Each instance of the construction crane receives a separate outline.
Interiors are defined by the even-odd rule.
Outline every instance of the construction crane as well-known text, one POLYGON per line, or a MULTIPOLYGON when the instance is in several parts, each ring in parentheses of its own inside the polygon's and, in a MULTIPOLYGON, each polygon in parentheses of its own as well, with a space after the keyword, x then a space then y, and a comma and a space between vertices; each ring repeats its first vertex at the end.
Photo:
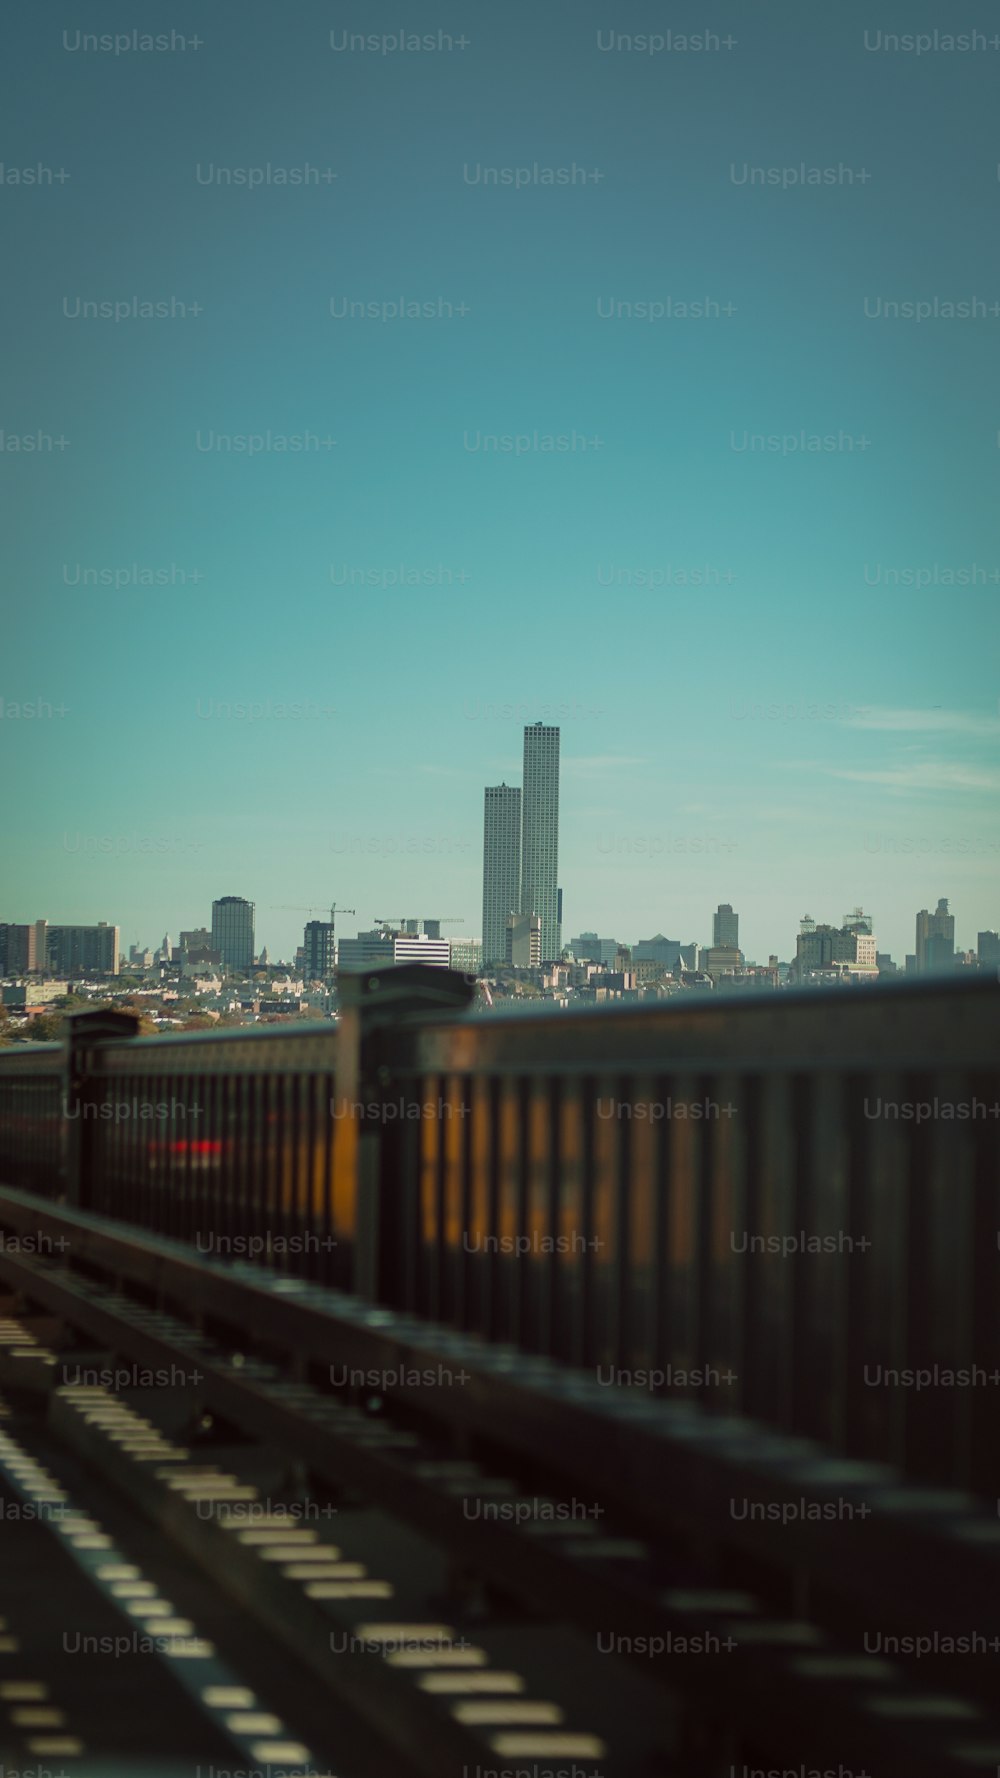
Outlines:
POLYGON ((271 911, 285 911, 328 912, 333 935, 335 936, 335 917, 337 912, 354 915, 357 910, 332 903, 328 908, 316 906, 301 906, 294 904, 272 904, 271 911))

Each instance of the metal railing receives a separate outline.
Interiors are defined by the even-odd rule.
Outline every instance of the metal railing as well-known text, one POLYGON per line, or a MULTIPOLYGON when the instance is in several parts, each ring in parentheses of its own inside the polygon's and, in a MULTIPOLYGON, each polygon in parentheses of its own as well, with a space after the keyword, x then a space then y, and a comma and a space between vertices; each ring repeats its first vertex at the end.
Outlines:
POLYGON ((0 1180, 190 1243, 219 1258, 248 1259, 578 1367, 612 1386, 700 1400, 713 1413, 745 1415, 849 1455, 893 1462, 914 1478, 994 1495, 1000 1467, 1000 1293, 1000 1030, 996 984, 980 978, 868 989, 555 1014, 468 1016, 465 979, 415 965, 356 980, 339 1027, 149 1039, 118 1035, 93 1014, 76 1019, 67 1046, 41 1045, 0 1053, 0 1180))

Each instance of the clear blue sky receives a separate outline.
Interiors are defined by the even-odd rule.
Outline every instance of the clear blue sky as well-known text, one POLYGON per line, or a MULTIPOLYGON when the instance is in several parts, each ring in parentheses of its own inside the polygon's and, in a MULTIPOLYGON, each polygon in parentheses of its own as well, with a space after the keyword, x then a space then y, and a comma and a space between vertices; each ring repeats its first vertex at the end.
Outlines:
POLYGON ((482 785, 520 779, 521 725, 564 705, 561 846, 566 932, 707 939, 715 903, 733 902, 749 955, 791 954, 800 915, 836 921, 857 902, 871 912, 882 948, 912 951, 914 911, 949 895, 961 944, 1000 922, 998 318, 886 318, 879 302, 1000 300, 997 50, 887 52, 877 33, 994 28, 981 4, 952 19, 938 4, 687 4, 669 8, 670 29, 732 34, 734 46, 650 54, 599 48, 611 32, 663 32, 666 9, 643 0, 408 6, 217 0, 159 6, 44 2, 5 23, 1 212, 8 249, 0 306, 18 354, 0 403, 4 437, 48 434, 65 448, 0 456, 5 509, 3 919, 116 920, 126 944, 208 921, 214 895, 253 897, 260 942, 290 956, 306 917, 271 904, 346 903, 345 932, 394 914, 464 916, 467 936, 480 932, 482 785), (452 50, 338 51, 329 32, 391 33, 401 27, 469 40, 452 50), (77 33, 144 30, 201 38, 185 51, 74 49, 77 33), (536 166, 599 172, 585 184, 486 185, 477 170, 536 166), (475 450, 480 435, 539 433, 603 442, 564 452, 475 450), (853 168, 855 183, 750 185, 744 167, 797 168, 853 168), (297 453, 224 453, 216 439, 269 432, 337 442, 297 453), (852 450, 742 450, 744 434, 807 434, 870 441, 852 450), (316 168, 318 184, 219 185, 213 168, 316 168), (137 300, 202 310, 119 322, 76 314, 77 304, 137 300), (404 299, 445 309, 429 319, 341 319, 333 307, 404 299), (704 302, 734 313, 607 319, 610 304, 704 302), (86 568, 127 577, 134 564, 175 584, 78 585, 86 568), (41 164, 70 175, 49 185, 12 184, 9 170, 41 164), (947 577, 978 564, 986 584, 915 586, 920 573, 947 577), (217 707, 270 700, 273 713, 251 723, 217 707), (12 712, 36 698, 66 712, 33 720, 12 712), (383 585, 400 566, 430 584, 383 585))

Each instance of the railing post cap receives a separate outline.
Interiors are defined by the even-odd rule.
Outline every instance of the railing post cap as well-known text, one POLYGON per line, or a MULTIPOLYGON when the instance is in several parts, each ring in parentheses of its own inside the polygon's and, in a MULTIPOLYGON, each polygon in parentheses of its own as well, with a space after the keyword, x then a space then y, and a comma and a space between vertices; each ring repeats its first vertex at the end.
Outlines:
POLYGON ((366 1013, 385 1012, 391 1016, 466 1009, 476 996, 473 982, 464 973, 419 962, 387 965, 368 970, 341 973, 337 979, 341 1007, 366 1013))
POLYGON ((89 1040, 108 1038, 125 1038, 137 1035, 140 1027, 140 1018, 133 1013, 111 1009, 95 1009, 91 1010, 77 1010, 66 1015, 66 1028, 68 1040, 72 1042, 80 1039, 89 1040))

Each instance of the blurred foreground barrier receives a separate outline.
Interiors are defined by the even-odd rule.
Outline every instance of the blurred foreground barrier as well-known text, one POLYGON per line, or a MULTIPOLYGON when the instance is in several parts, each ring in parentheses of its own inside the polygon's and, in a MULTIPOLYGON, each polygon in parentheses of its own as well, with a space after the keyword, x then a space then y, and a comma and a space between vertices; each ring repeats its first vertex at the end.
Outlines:
POLYGON ((216 1259, 246 1260, 576 1367, 609 1393, 696 1400, 712 1413, 744 1416, 852 1456, 894 1463, 912 1478, 996 1496, 1000 1429, 1000 1028, 997 984, 980 977, 737 1001, 698 997, 634 1008, 469 1016, 470 983, 449 971, 413 965, 342 980, 341 1024, 138 1040, 125 1014, 76 1014, 66 1045, 27 1045, 0 1052, 0 1182, 179 1240, 216 1259))

